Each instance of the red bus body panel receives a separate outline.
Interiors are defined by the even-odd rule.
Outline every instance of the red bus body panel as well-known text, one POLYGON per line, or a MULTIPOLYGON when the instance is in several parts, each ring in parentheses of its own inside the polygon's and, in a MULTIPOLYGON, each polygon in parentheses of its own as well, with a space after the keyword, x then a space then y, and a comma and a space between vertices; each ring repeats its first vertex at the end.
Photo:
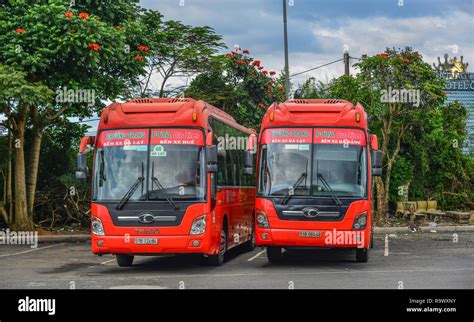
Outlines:
MULTIPOLYGON (((256 212, 263 211, 267 216, 270 229, 256 226, 256 242, 258 246, 304 247, 341 248, 354 248, 358 247, 369 248, 372 231, 373 202, 370 197, 372 192, 370 171, 371 167, 369 153, 367 116, 361 104, 354 105, 344 100, 291 100, 280 104, 276 103, 269 107, 263 119, 258 141, 259 145, 257 157, 257 164, 259 164, 260 149, 261 145, 268 137, 264 137, 265 130, 283 128, 348 128, 363 131, 365 138, 361 141, 363 145, 367 144, 367 151, 368 155, 367 162, 368 169, 367 192, 367 199, 352 202, 346 212, 343 219, 339 221, 319 221, 281 220, 278 216, 271 200, 257 195, 255 206, 256 212), (336 232, 361 235, 360 243, 353 240, 344 240, 328 239, 327 235, 336 232), (365 229, 356 231, 352 229, 355 217, 363 212, 367 212, 367 224, 365 229), (300 232, 320 232, 322 237, 301 237, 300 232)), ((306 139, 300 142, 307 143, 306 139)))
MULTIPOLYGON (((222 187, 216 194, 215 202, 210 201, 210 185, 207 183, 207 201, 196 203, 188 207, 181 222, 178 226, 155 226, 149 227, 127 226, 115 226, 107 208, 99 203, 91 202, 91 216, 101 219, 106 236, 96 236, 91 229, 92 243, 92 253, 97 254, 115 254, 146 255, 189 253, 199 253, 211 255, 218 253, 222 226, 225 217, 228 223, 228 249, 246 242, 251 239, 255 194, 255 187, 222 187), (206 231, 200 235, 190 235, 190 231, 193 220, 206 213, 206 231), (140 245, 134 244, 134 238, 151 238, 158 238, 158 245, 140 245), (234 238, 237 233, 240 238, 234 238), (197 240, 199 245, 194 244, 197 240)), ((249 135, 256 132, 236 123, 231 116, 215 107, 204 102, 187 98, 183 99, 169 98, 144 98, 125 103, 113 103, 103 110, 94 143, 97 147, 100 131, 116 129, 193 127, 204 131, 203 144, 208 130, 208 118, 211 116, 249 135)), ((210 174, 208 173, 206 182, 210 183, 210 174)))

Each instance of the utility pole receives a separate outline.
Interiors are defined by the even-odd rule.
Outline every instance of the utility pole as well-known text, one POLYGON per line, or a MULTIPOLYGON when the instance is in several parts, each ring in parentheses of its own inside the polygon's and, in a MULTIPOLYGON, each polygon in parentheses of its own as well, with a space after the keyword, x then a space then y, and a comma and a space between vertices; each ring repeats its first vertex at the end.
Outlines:
POLYGON ((343 58, 344 64, 344 75, 348 75, 350 74, 349 61, 349 54, 348 50, 344 50, 343 58))
POLYGON ((284 32, 284 37, 285 57, 285 95, 287 100, 289 97, 290 84, 289 75, 289 67, 288 46, 288 42, 287 21, 287 15, 286 0, 283 0, 283 12, 284 32))

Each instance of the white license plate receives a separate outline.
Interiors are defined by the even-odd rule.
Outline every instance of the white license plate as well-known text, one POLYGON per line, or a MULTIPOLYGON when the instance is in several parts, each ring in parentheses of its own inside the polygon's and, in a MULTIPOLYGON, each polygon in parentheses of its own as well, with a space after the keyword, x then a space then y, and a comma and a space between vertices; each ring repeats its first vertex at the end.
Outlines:
POLYGON ((158 244, 158 239, 156 238, 135 238, 134 241, 135 244, 148 245, 154 245, 158 244))
POLYGON ((314 238, 318 238, 321 237, 321 232, 307 231, 301 231, 300 233, 299 231, 299 236, 302 237, 314 238))

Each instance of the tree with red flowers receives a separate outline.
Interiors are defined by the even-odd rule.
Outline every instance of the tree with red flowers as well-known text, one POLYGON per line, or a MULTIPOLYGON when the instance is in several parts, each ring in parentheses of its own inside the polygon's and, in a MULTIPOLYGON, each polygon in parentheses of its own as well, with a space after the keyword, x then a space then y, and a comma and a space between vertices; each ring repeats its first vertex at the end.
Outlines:
POLYGON ((275 71, 266 71, 261 61, 250 56, 250 51, 237 48, 228 54, 215 56, 211 68, 196 77, 185 91, 185 95, 198 99, 202 99, 222 109, 231 115, 240 123, 249 127, 258 128, 262 117, 267 107, 274 102, 280 102, 285 100, 284 78, 278 77, 275 71))
MULTIPOLYGON (((140 11, 133 0, 108 3, 105 7, 95 1, 88 1, 71 5, 66 1, 62 3, 58 1, 41 2, 31 1, 11 1, 0 7, 0 64, 5 66, 4 70, 14 70, 23 87, 30 88, 30 95, 41 95, 34 88, 41 88, 43 93, 47 90, 54 93, 63 88, 94 91, 96 102, 66 102, 58 99, 58 95, 49 96, 49 100, 45 100, 45 94, 39 99, 18 94, 18 97, 3 98, 0 102, 0 113, 6 114, 9 133, 13 134, 15 162, 13 177, 15 189, 15 210, 13 226, 18 229, 31 229, 37 177, 43 133, 49 125, 60 122, 67 122, 67 118, 73 116, 85 117, 102 108, 101 100, 113 99, 125 91, 129 84, 137 83, 139 75, 144 73, 144 62, 136 55, 147 56, 146 50, 138 50, 136 46, 148 46, 148 40, 141 30, 140 11), (26 133, 30 138, 28 151, 25 150, 26 133)), ((8 91, 8 88, 0 88, 0 92, 8 91)), ((14 86, 10 83, 5 82, 6 86, 14 86)))

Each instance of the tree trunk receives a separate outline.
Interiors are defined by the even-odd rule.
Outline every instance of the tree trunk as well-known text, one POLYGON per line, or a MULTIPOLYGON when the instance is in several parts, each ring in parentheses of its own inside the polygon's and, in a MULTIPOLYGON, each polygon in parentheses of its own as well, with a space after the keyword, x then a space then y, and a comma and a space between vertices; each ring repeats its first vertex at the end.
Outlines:
POLYGON ((42 138, 42 130, 35 125, 31 148, 28 161, 26 185, 27 187, 27 209, 29 217, 33 219, 33 214, 35 199, 36 188, 38 171, 40 158, 42 138))
POLYGON ((384 185, 383 181, 380 176, 375 178, 375 179, 377 195, 377 202, 376 221, 377 223, 381 223, 382 219, 384 218, 383 215, 386 208, 386 203, 384 199, 385 193, 384 185))
POLYGON ((33 226, 32 220, 28 215, 27 208, 26 185, 25 176, 26 178, 25 169, 25 162, 24 145, 26 121, 26 113, 27 107, 23 106, 18 116, 15 121, 14 139, 15 157, 14 177, 15 197, 15 218, 13 228, 17 230, 32 230, 33 226))
POLYGON ((13 214, 14 208, 13 210, 14 203, 13 203, 12 180, 12 151, 13 137, 10 129, 9 131, 8 144, 8 162, 7 169, 6 190, 5 209, 7 210, 8 214, 8 219, 10 226, 13 221, 13 214))

